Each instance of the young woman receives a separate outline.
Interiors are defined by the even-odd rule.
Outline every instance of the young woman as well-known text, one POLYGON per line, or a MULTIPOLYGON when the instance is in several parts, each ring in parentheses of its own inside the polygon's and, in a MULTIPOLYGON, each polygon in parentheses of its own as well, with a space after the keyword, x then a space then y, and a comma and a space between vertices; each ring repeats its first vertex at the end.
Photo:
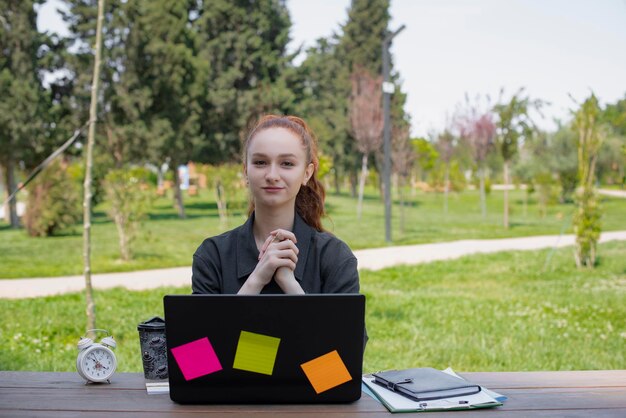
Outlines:
POLYGON ((359 281, 356 258, 346 244, 322 228, 321 218, 324 214, 325 190, 316 177, 318 172, 317 143, 315 137, 305 122, 298 117, 268 115, 261 118, 251 131, 244 144, 244 172, 250 193, 249 218, 245 224, 221 235, 207 239, 199 247, 193 257, 192 293, 254 294, 263 293, 359 293, 359 281))

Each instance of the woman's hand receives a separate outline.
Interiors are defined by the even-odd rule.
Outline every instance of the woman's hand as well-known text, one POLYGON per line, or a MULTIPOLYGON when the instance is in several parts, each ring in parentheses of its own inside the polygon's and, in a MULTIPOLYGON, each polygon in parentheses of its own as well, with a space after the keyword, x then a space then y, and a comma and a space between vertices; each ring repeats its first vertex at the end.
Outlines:
POLYGON ((286 267, 281 267, 276 270, 274 277, 277 283, 282 290, 286 294, 303 294, 305 293, 299 283, 295 278, 294 271, 286 267))
POLYGON ((291 240, 294 244, 298 242, 294 233, 290 231, 282 229, 279 229, 272 231, 265 241, 260 250, 258 259, 261 260, 265 252, 271 243, 278 242, 286 240, 291 240))
POLYGON ((295 239, 295 235, 289 231, 281 230, 275 230, 271 234, 262 246, 259 257, 259 262, 240 290, 239 294, 258 294, 271 281, 278 269, 286 269, 293 277, 293 272, 297 263, 297 255, 299 251, 295 243, 291 238, 295 239))
MULTIPOLYGON (((294 274, 295 266, 293 268, 285 267, 279 267, 274 274, 274 278, 279 286, 285 294, 304 294, 304 292, 300 285, 297 281, 294 274)), ((272 242, 287 240, 293 241, 294 245, 297 241, 295 235, 290 231, 278 229, 271 232, 269 237, 267 238, 260 251, 259 258, 260 260, 262 258, 266 250, 272 242)))

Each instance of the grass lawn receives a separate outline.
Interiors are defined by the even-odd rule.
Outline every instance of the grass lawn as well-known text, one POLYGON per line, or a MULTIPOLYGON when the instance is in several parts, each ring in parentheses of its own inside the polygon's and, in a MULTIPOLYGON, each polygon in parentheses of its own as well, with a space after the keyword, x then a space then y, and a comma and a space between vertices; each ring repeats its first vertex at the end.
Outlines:
MULTIPOLYGON (((469 256, 456 260, 362 273, 362 290, 367 296, 367 325, 370 338, 365 354, 364 370, 368 372, 382 369, 427 366, 442 368, 449 366, 461 371, 625 369, 626 365, 626 242, 602 244, 599 249, 599 266, 593 270, 576 270, 571 247, 556 250, 546 271, 542 271, 550 251, 514 252, 469 256)), ((83 294, 72 294, 63 296, 18 300, 0 300, 0 310, 6 314, 0 324, 0 370, 74 371, 75 366, 76 344, 85 327, 83 294)), ((186 288, 164 288, 150 291, 133 292, 121 289, 96 292, 98 326, 111 330, 118 343, 117 353, 120 371, 142 371, 136 324, 155 315, 162 315, 162 295, 169 293, 190 293, 186 288)))
MULTIPOLYGON (((496 238, 571 233, 571 218, 574 208, 572 204, 550 206, 546 217, 540 217, 536 202, 530 201, 526 211, 522 201, 524 191, 511 192, 511 227, 507 230, 502 227, 502 193, 494 190, 488 198, 488 216, 484 219, 480 213, 478 191, 466 191, 460 194, 450 194, 448 214, 443 214, 443 195, 418 192, 416 196, 410 198, 405 209, 405 230, 401 232, 399 224, 400 210, 397 204, 393 207, 393 226, 392 237, 395 245, 448 241, 463 239, 496 238)), ((106 217, 105 208, 102 204, 96 208, 92 230, 92 272, 97 273, 136 270, 190 265, 192 254, 203 239, 239 225, 245 220, 245 214, 240 212, 232 216, 227 226, 221 226, 212 193, 205 190, 199 197, 185 197, 187 219, 179 219, 169 199, 162 198, 156 201, 134 247, 135 257, 130 263, 119 261, 118 237, 114 224, 106 217)), ((64 235, 46 238, 29 238, 24 230, 11 230, 6 223, 0 223, 0 278, 41 277, 82 274, 83 264, 82 228, 80 224, 64 235)), ((384 247, 384 207, 376 192, 370 191, 365 197, 362 220, 356 221, 356 200, 346 195, 329 195, 327 202, 329 216, 324 225, 354 249, 384 247)), ((626 230, 626 199, 602 197, 603 219, 603 230, 626 230)))

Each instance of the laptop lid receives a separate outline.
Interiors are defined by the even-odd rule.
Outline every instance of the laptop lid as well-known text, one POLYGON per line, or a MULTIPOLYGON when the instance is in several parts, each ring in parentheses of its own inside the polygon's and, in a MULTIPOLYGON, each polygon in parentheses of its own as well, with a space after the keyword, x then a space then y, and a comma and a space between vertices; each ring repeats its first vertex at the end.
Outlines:
POLYGON ((173 401, 181 403, 317 403, 350 402, 360 398, 364 339, 365 296, 357 294, 303 295, 168 295, 164 297, 170 396, 173 401))

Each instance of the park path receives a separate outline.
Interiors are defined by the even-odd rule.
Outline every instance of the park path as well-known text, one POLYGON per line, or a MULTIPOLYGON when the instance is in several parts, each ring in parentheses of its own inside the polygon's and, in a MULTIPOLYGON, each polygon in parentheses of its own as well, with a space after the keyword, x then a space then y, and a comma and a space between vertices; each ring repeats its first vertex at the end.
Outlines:
MULTIPOLYGON (((464 240, 448 242, 357 250, 353 252, 358 260, 359 269, 377 270, 388 267, 405 264, 414 264, 458 258, 469 254, 488 253, 511 250, 526 250, 570 246, 574 244, 575 239, 574 235, 552 235, 515 238, 476 240, 464 240)), ((92 283, 95 289, 104 289, 116 287, 122 287, 133 290, 140 290, 168 286, 191 286, 191 267, 170 268, 120 273, 92 274, 92 283)), ((82 291, 84 287, 84 276, 70 276, 68 277, 17 279, 8 279, 0 280, 0 298, 13 299, 48 296, 82 291)), ((599 242, 626 240, 626 231, 603 232, 599 242)))

